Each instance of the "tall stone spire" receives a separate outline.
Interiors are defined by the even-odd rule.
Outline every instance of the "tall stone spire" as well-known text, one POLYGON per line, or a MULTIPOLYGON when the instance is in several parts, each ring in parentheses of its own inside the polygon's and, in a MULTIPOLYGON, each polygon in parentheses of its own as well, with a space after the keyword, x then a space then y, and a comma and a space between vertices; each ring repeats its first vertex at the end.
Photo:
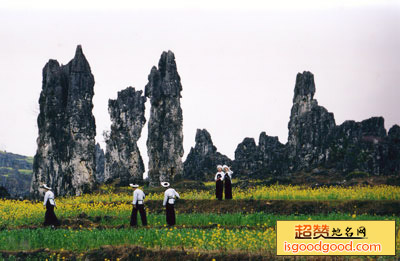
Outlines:
POLYGON ((297 74, 290 120, 288 125, 289 131, 288 143, 289 149, 289 159, 292 160, 292 168, 299 169, 307 168, 312 165, 323 163, 327 159, 326 151, 327 139, 336 126, 333 113, 328 112, 324 107, 318 105, 318 101, 314 99, 315 89, 314 77, 312 73, 305 71, 297 74), (314 155, 320 155, 317 157, 314 155))
POLYGON ((79 195, 92 189, 94 182, 95 164, 95 141, 96 129, 94 117, 92 113, 93 105, 92 100, 94 93, 94 79, 88 62, 83 54, 81 46, 78 46, 74 58, 65 66, 60 66, 56 60, 49 60, 43 70, 42 90, 39 98, 40 112, 37 120, 39 132, 37 142, 38 146, 33 165, 33 175, 30 192, 35 196, 39 196, 39 186, 44 183, 53 188, 57 195, 79 195))
POLYGON ((151 104, 150 117, 148 125, 148 137, 147 144, 149 159, 149 181, 152 186, 157 186, 163 181, 170 181, 178 177, 182 176, 183 170, 182 157, 184 153, 183 146, 183 138, 182 125, 183 119, 180 101, 182 88, 173 52, 163 52, 159 61, 158 68, 153 67, 148 78, 148 83, 145 87, 145 96, 149 98, 151 104))
POLYGON ((116 100, 109 100, 109 112, 112 123, 110 136, 107 141, 106 158, 105 181, 108 181, 119 178, 121 186, 137 182, 143 180, 144 166, 143 161, 138 147, 137 142, 141 135, 142 128, 146 121, 145 116, 145 106, 146 98, 141 90, 136 92, 133 87, 129 87, 124 90, 120 91, 116 100))

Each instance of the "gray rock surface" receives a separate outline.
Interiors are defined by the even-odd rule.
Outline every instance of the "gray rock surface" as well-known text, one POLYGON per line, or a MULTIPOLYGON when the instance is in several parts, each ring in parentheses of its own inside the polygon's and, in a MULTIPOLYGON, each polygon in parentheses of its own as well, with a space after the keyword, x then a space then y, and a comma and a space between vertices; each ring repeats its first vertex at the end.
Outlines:
POLYGON ((285 145, 281 143, 277 137, 272 136, 268 136, 265 132, 262 132, 259 137, 258 149, 260 154, 260 157, 262 162, 262 166, 261 168, 262 172, 268 173, 272 175, 278 175, 288 170, 288 162, 286 154, 285 145))
POLYGON ((227 164, 225 165, 232 166, 232 161, 228 157, 218 152, 212 141, 211 136, 206 129, 197 129, 195 139, 195 147, 192 147, 184 163, 184 178, 197 180, 208 181, 213 180, 216 172, 216 166, 220 164, 222 165, 227 164))
POLYGON ((385 161, 387 157, 388 151, 386 140, 386 131, 384 127, 384 119, 381 117, 373 117, 362 122, 346 121, 341 125, 336 127, 334 131, 329 138, 330 140, 328 147, 329 158, 326 167, 333 168, 339 172, 347 173, 355 170, 377 175, 385 173, 385 161))
POLYGON ((106 142, 107 146, 106 151, 106 158, 105 181, 111 181, 119 178, 120 185, 126 185, 130 183, 135 183, 143 180, 144 166, 142 158, 138 147, 137 142, 141 135, 142 129, 146 121, 145 116, 145 106, 146 98, 141 91, 136 91, 133 87, 129 87, 124 90, 120 91, 116 100, 109 100, 109 112, 112 123, 111 128, 111 132, 109 138, 106 142))
POLYGON ((313 73, 304 72, 297 75, 290 118, 288 126, 289 130, 288 142, 284 145, 280 143, 276 137, 269 137, 265 133, 261 133, 258 147, 253 138, 246 138, 237 147, 233 164, 237 175, 247 177, 260 178, 270 175, 280 176, 299 172, 320 173, 325 169, 325 173, 346 174, 353 172, 362 172, 372 175, 400 175, 400 128, 397 124, 391 128, 387 135, 383 117, 373 117, 360 122, 346 121, 338 127, 335 123, 334 115, 318 104, 314 96, 316 90, 313 73))
POLYGON ((293 105, 291 111, 290 120, 288 126, 289 130, 288 145, 288 156, 291 163, 290 169, 294 171, 302 169, 308 169, 313 166, 325 163, 327 156, 327 144, 328 139, 335 127, 335 121, 333 113, 329 113, 324 107, 318 105, 317 99, 314 99, 315 89, 314 77, 312 73, 308 72, 303 72, 303 74, 298 73, 294 90, 293 105))
POLYGON ((254 138, 247 137, 240 143, 239 143, 235 151, 235 158, 233 164, 233 169, 238 176, 247 177, 247 176, 251 177, 254 172, 260 169, 262 162, 259 151, 258 147, 255 142, 254 138))
POLYGON ((389 173, 398 173, 399 177, 400 175, 400 126, 398 125, 393 125, 389 130, 387 140, 388 144, 388 154, 386 160, 386 168, 389 173))
POLYGON ((96 149, 95 144, 96 127, 94 117, 92 113, 93 105, 92 100, 94 93, 94 79, 88 62, 83 54, 81 46, 78 46, 74 58, 66 65, 61 65, 55 60, 49 60, 43 70, 42 90, 39 98, 40 111, 37 121, 39 132, 37 142, 38 146, 33 165, 33 176, 30 191, 33 196, 39 197, 39 186, 44 183, 52 187, 57 195, 79 195, 92 190, 94 182, 96 149))
POLYGON ((148 124, 148 137, 147 144, 149 159, 149 169, 148 178, 151 186, 159 186, 161 181, 171 181, 182 177, 183 169, 182 157, 184 153, 183 147, 182 116, 182 111, 180 102, 182 87, 175 60, 174 54, 170 51, 163 52, 158 64, 158 68, 153 67, 148 77, 148 83, 145 87, 145 96, 149 98, 151 103, 150 118, 148 124))
POLYGON ((287 170, 288 164, 285 152, 285 146, 279 142, 278 137, 267 136, 265 132, 262 132, 259 137, 258 146, 253 138, 245 138, 237 147, 235 151, 235 159, 233 164, 233 168, 239 176, 253 178, 264 178, 268 175, 278 175, 287 170))

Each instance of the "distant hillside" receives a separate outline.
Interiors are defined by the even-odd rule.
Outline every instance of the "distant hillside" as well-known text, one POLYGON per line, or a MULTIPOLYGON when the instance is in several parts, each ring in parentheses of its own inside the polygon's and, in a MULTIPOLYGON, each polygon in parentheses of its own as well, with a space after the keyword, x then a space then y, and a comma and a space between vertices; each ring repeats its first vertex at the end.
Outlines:
POLYGON ((0 187, 4 187, 11 196, 14 197, 25 196, 29 194, 29 189, 31 181, 32 175, 32 171, 33 157, 24 156, 7 152, 5 151, 0 151, 0 187))

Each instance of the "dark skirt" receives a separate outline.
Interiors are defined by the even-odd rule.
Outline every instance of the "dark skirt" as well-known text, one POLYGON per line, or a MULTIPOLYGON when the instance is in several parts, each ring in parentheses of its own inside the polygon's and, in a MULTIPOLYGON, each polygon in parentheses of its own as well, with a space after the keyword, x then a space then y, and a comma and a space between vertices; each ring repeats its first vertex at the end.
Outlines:
POLYGON ((223 181, 219 179, 216 182, 216 197, 218 200, 222 200, 223 194, 223 181))
POLYGON ((133 206, 132 212, 131 215, 130 226, 137 226, 137 212, 139 211, 141 219, 142 224, 143 226, 147 226, 147 220, 146 213, 145 209, 144 204, 136 204, 136 206, 133 206))
POLYGON ((232 199, 232 187, 231 180, 228 175, 225 175, 224 181, 225 185, 225 199, 232 199))
POLYGON ((54 205, 51 205, 49 201, 49 199, 46 204, 46 210, 45 215, 44 226, 59 226, 60 224, 60 223, 56 216, 54 212, 54 205))
POLYGON ((174 204, 171 204, 167 203, 166 206, 166 221, 168 225, 168 226, 172 226, 176 224, 175 213, 174 208, 174 204))

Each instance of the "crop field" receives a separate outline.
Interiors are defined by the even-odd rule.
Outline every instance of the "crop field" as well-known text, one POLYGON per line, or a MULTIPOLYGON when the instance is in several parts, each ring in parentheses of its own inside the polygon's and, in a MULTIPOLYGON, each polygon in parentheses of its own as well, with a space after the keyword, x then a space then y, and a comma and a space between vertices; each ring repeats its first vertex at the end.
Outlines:
MULTIPOLYGON (((400 188, 395 186, 324 187, 316 188, 277 185, 267 186, 252 186, 246 189, 235 186, 233 190, 234 199, 230 201, 218 201, 214 199, 214 183, 206 183, 200 188, 175 187, 182 197, 176 203, 177 225, 171 228, 166 226, 164 210, 162 206, 163 193, 161 189, 143 188, 146 193, 146 207, 148 226, 143 228, 139 219, 139 228, 130 228, 129 224, 132 207, 132 190, 128 188, 108 186, 102 186, 96 193, 75 197, 56 198, 57 206, 55 211, 62 224, 56 229, 42 227, 45 209, 42 202, 23 200, 0 200, 0 259, 11 260, 29 259, 34 260, 61 260, 65 259, 82 260, 174 260, 178 258, 184 260, 232 260, 268 260, 275 257, 276 245, 275 225, 277 220, 396 220, 396 235, 400 236, 399 224, 400 188)), ((400 242, 397 241, 396 249, 398 257, 400 252, 400 242)))

